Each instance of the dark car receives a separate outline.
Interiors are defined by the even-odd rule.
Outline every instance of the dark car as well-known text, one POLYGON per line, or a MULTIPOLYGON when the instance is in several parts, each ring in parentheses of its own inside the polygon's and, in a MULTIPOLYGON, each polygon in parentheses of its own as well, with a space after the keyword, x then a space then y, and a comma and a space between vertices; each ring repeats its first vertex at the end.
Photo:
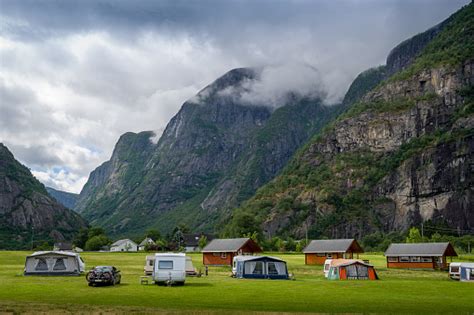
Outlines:
POLYGON ((86 278, 89 286, 94 286, 99 284, 104 285, 111 285, 120 284, 121 279, 121 275, 119 270, 118 270, 113 266, 96 266, 86 274, 86 278))

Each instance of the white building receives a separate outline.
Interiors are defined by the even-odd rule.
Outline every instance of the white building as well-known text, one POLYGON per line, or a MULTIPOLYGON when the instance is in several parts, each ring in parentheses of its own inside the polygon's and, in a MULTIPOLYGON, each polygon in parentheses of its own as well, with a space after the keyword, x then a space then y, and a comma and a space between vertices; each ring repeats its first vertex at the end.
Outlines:
POLYGON ((134 251, 138 251, 138 246, 136 243, 129 239, 123 239, 115 242, 111 245, 110 250, 111 252, 115 252, 134 251))
POLYGON ((138 246, 138 250, 141 251, 145 250, 146 245, 153 245, 157 244, 153 241, 154 240, 148 237, 146 237, 138 246))

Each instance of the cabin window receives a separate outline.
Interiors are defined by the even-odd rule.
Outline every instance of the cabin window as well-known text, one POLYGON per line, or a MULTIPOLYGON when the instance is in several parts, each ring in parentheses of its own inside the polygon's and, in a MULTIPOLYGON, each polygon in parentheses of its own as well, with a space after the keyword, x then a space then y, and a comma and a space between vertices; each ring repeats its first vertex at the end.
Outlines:
POLYGON ((327 255, 324 253, 317 253, 316 256, 319 257, 324 257, 327 255))
POLYGON ((220 257, 223 259, 227 258, 226 257, 226 253, 224 252, 222 253, 221 253, 220 257))
POLYGON ((38 257, 37 262, 35 269, 37 271, 46 271, 48 270, 48 266, 45 258, 39 258, 38 257))
POLYGON ((421 257, 421 261, 424 262, 430 262, 431 263, 432 262, 432 258, 430 257, 421 257))
POLYGON ((443 258, 441 257, 435 257, 435 261, 438 263, 443 263, 443 258))
POLYGON ((173 269, 173 261, 170 261, 160 260, 158 264, 158 268, 161 269, 173 269))
POLYGON ((388 257, 388 262, 398 262, 398 257, 388 257))
POLYGON ((325 256, 329 259, 332 259, 333 257, 334 256, 330 253, 329 253, 325 256))
POLYGON ((57 258, 53 268, 53 270, 59 271, 64 270, 66 270, 66 266, 65 263, 64 258, 57 258))
POLYGON ((410 261, 410 257, 406 256, 401 256, 399 261, 402 262, 408 262, 410 261))
POLYGON ((410 257, 410 261, 413 262, 420 262, 421 258, 420 260, 420 257, 413 256, 415 257, 410 257))
POLYGON ((213 256, 218 257, 220 256, 220 253, 215 253, 217 252, 213 253, 213 256))

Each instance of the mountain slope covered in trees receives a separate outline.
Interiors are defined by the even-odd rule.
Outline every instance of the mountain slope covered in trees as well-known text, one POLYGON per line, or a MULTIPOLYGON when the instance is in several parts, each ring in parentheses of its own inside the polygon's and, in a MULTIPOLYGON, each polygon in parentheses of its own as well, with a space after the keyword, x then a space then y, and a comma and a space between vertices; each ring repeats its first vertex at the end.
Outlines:
POLYGON ((376 232, 406 231, 409 227, 428 221, 432 224, 465 231, 474 231, 474 180, 472 167, 474 159, 474 4, 470 3, 439 25, 404 42, 392 50, 387 60, 387 65, 367 72, 375 72, 384 80, 343 113, 300 150, 278 177, 258 190, 256 194, 241 207, 234 211, 232 220, 225 229, 226 235, 241 235, 255 232, 267 237, 276 235, 302 237, 308 230, 310 237, 361 237, 376 232))

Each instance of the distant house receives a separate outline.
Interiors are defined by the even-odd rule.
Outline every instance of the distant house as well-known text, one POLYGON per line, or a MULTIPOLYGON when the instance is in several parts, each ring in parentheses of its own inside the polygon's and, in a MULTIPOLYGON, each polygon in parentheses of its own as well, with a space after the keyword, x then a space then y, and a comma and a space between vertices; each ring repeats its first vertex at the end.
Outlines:
POLYGON ((206 237, 208 243, 214 239, 214 236, 210 234, 198 233, 200 234, 184 234, 183 236, 185 251, 188 252, 196 252, 200 250, 199 245, 199 241, 202 236, 206 237))
POLYGON ((444 269, 448 268, 447 257, 458 256, 452 245, 448 242, 441 243, 394 243, 389 246, 385 253, 388 268, 413 268, 436 269, 444 269))
POLYGON ((53 249, 55 251, 72 251, 73 249, 72 243, 64 242, 58 242, 54 244, 53 249))
POLYGON ((262 252, 262 250, 256 242, 249 238, 236 238, 232 239, 214 239, 202 250, 203 256, 203 265, 232 265, 232 261, 234 256, 241 255, 251 255, 257 253, 262 252))
POLYGON ((145 247, 148 245, 155 245, 157 244, 153 241, 154 240, 148 237, 146 237, 138 246, 138 250, 141 251, 145 250, 145 247))
POLYGON ((326 259, 338 259, 342 258, 346 259, 350 259, 354 258, 354 254, 357 254, 358 259, 358 254, 364 252, 362 248, 355 239, 333 239, 331 240, 312 240, 306 247, 303 251, 305 255, 305 264, 310 265, 323 265, 326 259))
POLYGON ((115 252, 134 251, 138 251, 138 246, 136 243, 129 239, 123 239, 115 242, 110 246, 110 252, 115 252))

